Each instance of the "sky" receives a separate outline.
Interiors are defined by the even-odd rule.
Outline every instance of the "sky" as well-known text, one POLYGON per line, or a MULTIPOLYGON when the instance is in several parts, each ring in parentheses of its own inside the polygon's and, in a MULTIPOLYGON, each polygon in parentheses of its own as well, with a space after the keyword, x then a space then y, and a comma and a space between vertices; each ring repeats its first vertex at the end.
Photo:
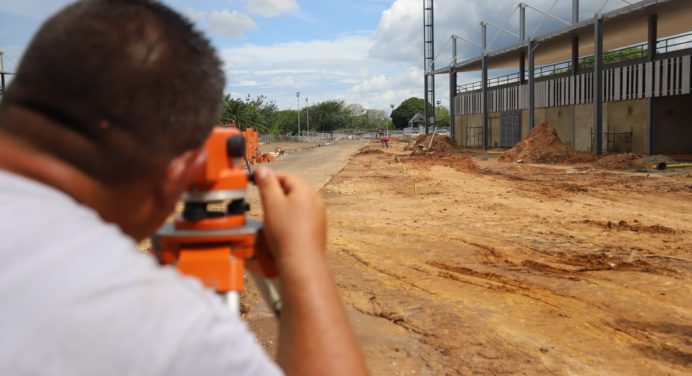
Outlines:
MULTIPOLYGON (((162 1, 192 20, 196 27, 208 36, 224 61, 227 78, 226 92, 236 97, 264 95, 282 109, 297 108, 296 92, 300 92, 300 105, 328 100, 337 99, 389 112, 391 103, 396 106, 409 97, 423 97, 423 0, 166 0, 162 1)), ((448 66, 451 61, 450 34, 456 34, 474 41, 480 41, 480 20, 487 20, 517 32, 518 22, 517 0, 435 0, 436 67, 448 66)), ((0 51, 4 52, 4 71, 14 71, 33 35, 43 21, 71 1, 67 0, 0 0, 0 51)), ((537 12, 527 11, 527 34, 539 34, 563 27, 557 20, 545 19, 537 12)), ((551 9, 555 15, 571 20, 571 0, 524 0, 530 4, 544 10, 551 9)), ((581 18, 592 17, 605 3, 604 12, 626 5, 623 0, 580 0, 581 18)), ((488 37, 492 41, 490 51, 517 43, 516 37, 503 33, 494 38, 495 30, 488 37)), ((443 105, 449 102, 447 77, 438 76, 436 87, 437 98, 443 105)), ((480 53, 478 48, 462 42, 460 59, 475 57, 480 53)), ((460 74, 459 83, 478 81, 478 74, 460 74)))

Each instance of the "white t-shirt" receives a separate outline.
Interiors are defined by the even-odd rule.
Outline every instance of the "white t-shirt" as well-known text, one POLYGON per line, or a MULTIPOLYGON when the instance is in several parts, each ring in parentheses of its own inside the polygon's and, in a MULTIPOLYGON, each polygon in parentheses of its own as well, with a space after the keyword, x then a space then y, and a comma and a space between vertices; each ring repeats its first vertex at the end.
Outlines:
POLYGON ((118 227, 106 223, 92 210, 79 204, 62 192, 31 180, 0 171, 0 375, 273 375, 282 373, 267 356, 243 321, 233 315, 215 294, 205 291, 197 281, 180 276, 174 269, 159 267, 151 256, 140 253, 132 239, 122 233, 118 227))

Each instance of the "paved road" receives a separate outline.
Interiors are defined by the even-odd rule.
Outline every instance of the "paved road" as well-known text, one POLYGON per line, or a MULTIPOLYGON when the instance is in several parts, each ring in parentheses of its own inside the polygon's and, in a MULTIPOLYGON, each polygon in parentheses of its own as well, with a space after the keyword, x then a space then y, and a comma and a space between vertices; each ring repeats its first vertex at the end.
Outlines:
POLYGON ((269 165, 273 169, 297 174, 301 176, 314 188, 319 189, 325 184, 346 165, 350 156, 357 152, 367 141, 355 140, 357 141, 341 141, 331 145, 317 147, 282 156, 269 165))
MULTIPOLYGON (((317 147, 286 154, 278 158, 274 162, 266 165, 275 170, 287 172, 299 175, 311 186, 318 191, 323 186, 346 165, 351 155, 355 154, 367 141, 358 140, 348 141, 344 140, 330 145, 317 147)), ((259 209, 259 203, 257 189, 249 188, 247 200, 254 207, 253 211, 249 215, 257 217, 260 213, 254 209, 259 209)))

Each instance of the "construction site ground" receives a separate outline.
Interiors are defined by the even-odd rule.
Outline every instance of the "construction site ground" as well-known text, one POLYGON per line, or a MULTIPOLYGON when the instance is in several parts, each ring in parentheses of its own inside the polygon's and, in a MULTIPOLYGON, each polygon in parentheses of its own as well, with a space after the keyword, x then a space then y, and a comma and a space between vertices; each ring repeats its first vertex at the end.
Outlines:
MULTIPOLYGON (((594 168, 594 164, 546 165, 499 162, 496 155, 478 153, 471 159, 461 154, 410 156, 405 143, 393 140, 388 150, 375 143, 344 142, 324 148, 312 148, 277 161, 273 168, 307 173, 309 182, 320 191, 327 203, 329 225, 328 258, 372 375, 689 375, 692 371, 692 176, 690 168, 665 172, 614 171, 594 168)), ((248 320, 269 352, 276 351, 276 325, 252 287, 245 302, 248 320)), ((261 213, 255 204, 254 215, 261 213)))

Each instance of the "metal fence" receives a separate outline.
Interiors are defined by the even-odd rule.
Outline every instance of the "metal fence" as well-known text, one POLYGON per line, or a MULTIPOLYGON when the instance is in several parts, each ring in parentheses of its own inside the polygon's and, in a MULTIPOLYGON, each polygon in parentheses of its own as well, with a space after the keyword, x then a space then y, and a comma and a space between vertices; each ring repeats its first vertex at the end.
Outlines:
MULTIPOLYGON (((602 137, 603 152, 607 154, 630 153, 632 150, 633 128, 628 132, 603 132, 602 137)), ((592 140, 591 150, 593 150, 593 142, 595 137, 593 132, 593 128, 591 128, 591 142, 592 140)))
MULTIPOLYGON (((279 136, 274 136, 267 134, 260 134, 260 142, 264 143, 279 142, 326 142, 344 140, 352 140, 375 139, 379 136, 379 132, 373 131, 356 131, 352 132, 305 132, 298 136, 289 135, 279 136)), ((393 131, 389 131, 389 137, 404 137, 404 132, 400 130, 395 130, 393 131)))

